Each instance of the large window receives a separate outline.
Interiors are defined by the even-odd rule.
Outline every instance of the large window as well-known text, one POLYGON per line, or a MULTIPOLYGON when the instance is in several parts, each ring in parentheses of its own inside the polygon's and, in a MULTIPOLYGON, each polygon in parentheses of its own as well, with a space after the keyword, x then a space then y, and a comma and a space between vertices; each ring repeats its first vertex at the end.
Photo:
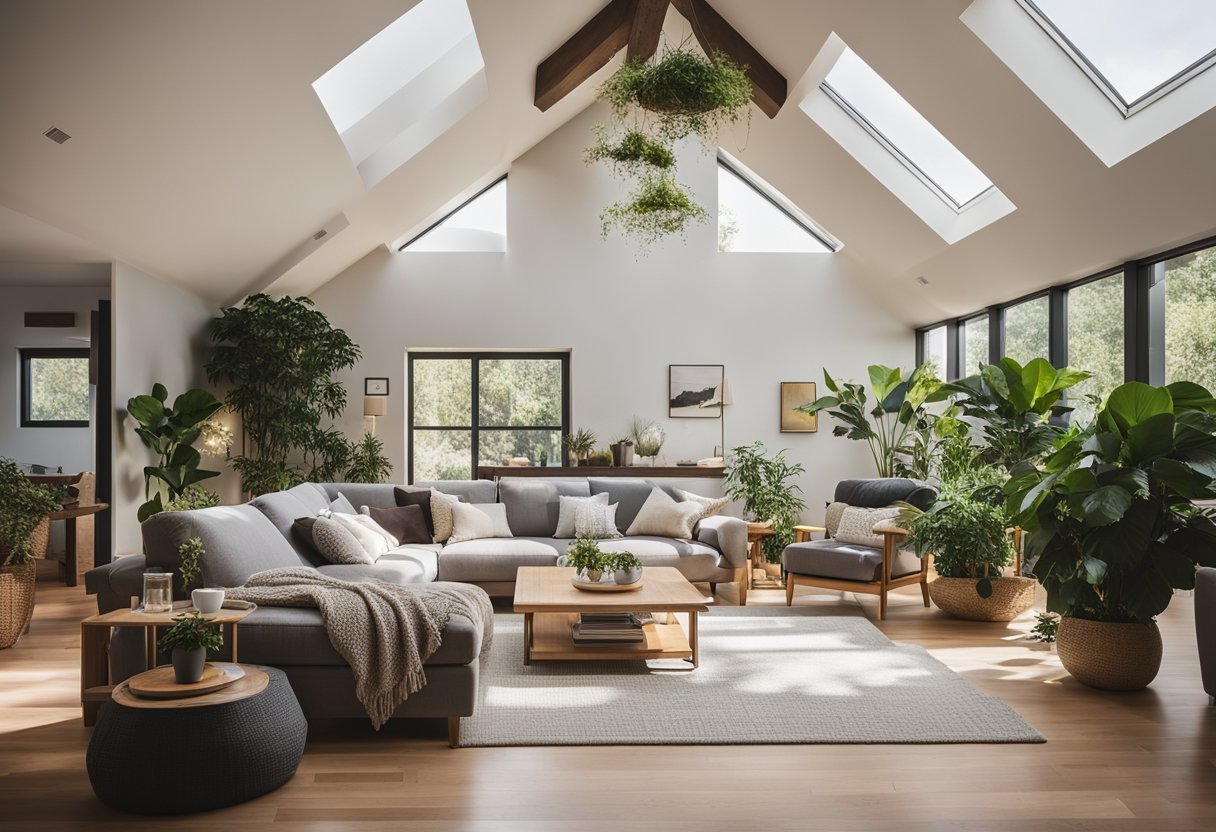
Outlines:
POLYGON ((832 253, 840 248, 840 244, 786 197, 736 159, 720 150, 718 166, 718 235, 720 252, 765 252, 832 253))
POLYGON ((1194 382, 1216 391, 1216 248, 1209 248, 1165 261, 1163 271, 1165 282, 1165 382, 1185 380, 1194 382))
POLYGON ((1122 273, 1068 289, 1067 331, 1069 366, 1090 372, 1092 377, 1068 390, 1069 402, 1075 409, 1073 418, 1080 423, 1088 422, 1094 414, 1094 406, 1087 396, 1103 398, 1125 380, 1124 359, 1124 282, 1122 273))
POLYGON ((938 377, 942 379, 947 379, 949 370, 948 364, 947 341, 947 328, 944 324, 921 332, 922 361, 930 363, 938 377))
POLYGON ((1035 358, 1049 358, 1049 300, 1045 295, 1008 307, 1005 312, 1004 342, 1004 355, 1012 358, 1023 365, 1035 358))
POLYGON ((21 427, 87 427, 89 423, 89 349, 43 348, 44 349, 21 349, 21 427))
POLYGON ((503 176, 473 196, 398 249, 403 252, 505 252, 507 236, 507 177, 503 176))
POLYGON ((570 430, 569 353, 410 353, 409 357, 410 412, 409 417, 409 481, 475 478, 477 465, 497 465, 507 458, 525 458, 533 465, 561 462, 561 436, 570 430))
POLYGON ((977 374, 980 369, 980 365, 989 362, 989 320, 987 314, 966 320, 960 328, 962 343, 960 351, 963 359, 963 367, 960 376, 965 377, 977 374))

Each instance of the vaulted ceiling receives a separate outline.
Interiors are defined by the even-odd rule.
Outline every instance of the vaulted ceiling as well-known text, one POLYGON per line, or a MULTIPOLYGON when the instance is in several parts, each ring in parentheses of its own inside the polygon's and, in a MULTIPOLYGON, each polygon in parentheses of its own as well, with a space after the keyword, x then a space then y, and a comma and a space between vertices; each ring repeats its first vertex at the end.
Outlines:
MULTIPOLYGON (((535 68, 600 9, 606 0, 468 0, 486 70, 489 100, 368 191, 310 85, 315 79, 414 5, 414 0, 179 0, 7 0, 0 8, 0 211, 0 263, 48 258, 46 247, 26 245, 22 228, 50 226, 75 248, 60 259, 119 258, 224 303, 252 289, 310 292, 370 251, 417 230, 507 169, 512 161, 594 102, 594 88, 620 61, 623 54, 544 113, 533 106, 535 68), (52 124, 73 136, 62 147, 40 135, 52 124), (309 241, 322 228, 336 229, 321 246, 309 241)), ((838 256, 856 258, 888 285, 901 315, 914 325, 965 312, 1216 231, 1210 207, 1216 176, 1209 154, 1216 143, 1216 113, 1210 111, 1109 169, 958 19, 970 0, 713 0, 713 6, 790 81, 790 99, 773 120, 756 113, 741 159, 847 244, 838 256), (797 108, 800 78, 832 32, 837 33, 998 185, 1018 210, 949 246, 797 108)), ((675 11, 668 11, 667 37, 682 40, 691 28, 675 11)))

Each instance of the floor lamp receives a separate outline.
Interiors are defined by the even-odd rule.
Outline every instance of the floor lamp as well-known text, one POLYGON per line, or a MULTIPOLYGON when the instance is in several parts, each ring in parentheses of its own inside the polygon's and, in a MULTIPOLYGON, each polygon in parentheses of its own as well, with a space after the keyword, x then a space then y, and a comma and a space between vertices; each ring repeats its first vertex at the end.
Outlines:
POLYGON ((719 445, 720 453, 716 455, 721 457, 725 463, 725 411, 726 407, 733 404, 733 396, 729 380, 724 377, 720 390, 720 447, 719 445))
POLYGON ((364 396, 363 405, 364 424, 365 432, 375 437, 376 422, 376 418, 387 415, 387 396, 364 396))

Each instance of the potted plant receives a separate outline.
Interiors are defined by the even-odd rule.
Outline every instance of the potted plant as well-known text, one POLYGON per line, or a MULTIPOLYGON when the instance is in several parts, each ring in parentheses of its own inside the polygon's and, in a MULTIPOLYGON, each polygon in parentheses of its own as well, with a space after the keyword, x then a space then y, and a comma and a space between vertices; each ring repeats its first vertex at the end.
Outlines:
POLYGON ((25 631, 30 621, 35 600, 36 558, 45 556, 49 537, 49 513, 61 508, 51 487, 32 484, 13 460, 0 457, 0 649, 11 647, 25 631))
POLYGON ((770 522, 775 533, 763 539, 762 546, 767 563, 779 564, 782 551, 794 538, 793 527, 805 505, 801 496, 801 488, 792 480, 806 472, 801 464, 789 462, 785 457, 786 451, 782 450, 770 456, 762 442, 757 441, 750 445, 735 447, 732 451, 725 470, 724 491, 730 499, 743 501, 745 516, 757 521, 770 522))
POLYGON ((629 437, 623 437, 617 439, 610 444, 610 450, 612 457, 612 464, 617 467, 627 467, 633 465, 634 449, 634 443, 629 437))
POLYGON ((643 572, 641 561, 633 554, 629 552, 620 552, 609 555, 609 564, 607 568, 613 573, 615 583, 619 585, 628 585, 636 583, 641 580, 643 572))
POLYGON ((1048 610, 1062 614, 1056 647, 1064 668, 1085 685, 1112 690, 1145 688, 1155 677, 1161 661, 1161 638, 1154 619, 1168 606, 1174 590, 1194 588, 1196 565, 1216 566, 1216 514, 1193 501, 1216 498, 1216 402, 1205 388, 1185 381, 1158 388, 1132 381, 1113 390, 1089 427, 1062 435, 1042 465, 1027 461, 1016 464, 1005 488, 1010 508, 1026 531, 1027 552, 1038 557, 1033 572, 1047 590, 1048 610))
POLYGON ((207 653, 219 650, 224 643, 219 625, 209 622, 201 613, 193 612, 174 617, 174 623, 160 640, 159 645, 162 650, 170 650, 177 684, 188 684, 200 681, 204 672, 207 653))
POLYGON ((568 435, 563 439, 569 459, 570 467, 576 467, 594 451, 597 440, 596 435, 588 429, 582 428, 568 435))
POLYGON ((602 550, 594 538, 581 537, 569 546, 564 561, 561 565, 566 565, 574 568, 578 577, 582 580, 597 583, 601 581, 606 571, 611 571, 614 567, 613 555, 602 550))
POLYGON ((585 152, 585 160, 589 165, 599 162, 608 162, 618 174, 642 175, 657 170, 665 170, 674 166, 675 158, 669 145, 646 135, 638 129, 629 129, 619 139, 613 140, 603 125, 596 125, 597 142, 585 152))
POLYGON ((670 173, 643 176, 626 201, 613 203, 601 211, 601 235, 606 240, 614 228, 635 238, 643 250, 666 235, 677 234, 684 235, 690 223, 705 223, 709 218, 709 212, 694 200, 690 190, 678 183, 670 173))
POLYGON ((384 483, 394 468, 383 452, 383 442, 368 431, 360 441, 351 443, 350 452, 343 481, 350 483, 384 483))
POLYGON ((614 461, 612 452, 608 450, 599 450, 591 453, 582 464, 589 466, 600 467, 611 467, 614 461))
POLYGON ((665 441, 665 431, 652 420, 643 419, 636 416, 631 420, 630 429, 630 438, 633 444, 635 453, 639 460, 647 460, 649 465, 653 465, 665 441))
POLYGON ((207 479, 219 476, 220 472, 200 469, 201 455, 193 446, 200 438, 205 423, 222 407, 222 403, 207 391, 195 388, 177 396, 172 405, 167 407, 168 392, 164 385, 156 383, 150 395, 139 395, 128 400, 127 412, 137 423, 135 431, 145 445, 159 455, 158 465, 144 467, 145 502, 138 510, 137 517, 140 522, 164 510, 164 503, 179 498, 188 487, 207 479))

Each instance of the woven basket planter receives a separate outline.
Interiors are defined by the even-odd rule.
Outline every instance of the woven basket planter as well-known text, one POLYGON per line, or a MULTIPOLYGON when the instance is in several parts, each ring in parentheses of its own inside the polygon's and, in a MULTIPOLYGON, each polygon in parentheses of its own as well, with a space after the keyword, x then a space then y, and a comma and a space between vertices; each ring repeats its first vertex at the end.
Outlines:
POLYGON ((1036 581, 1026 577, 1009 576, 991 579, 992 593, 988 598, 981 598, 976 590, 976 579, 939 577, 929 583, 929 593, 932 600, 940 609, 958 618, 969 620, 997 622, 1010 621, 1033 605, 1036 581))
POLYGON ((33 561, 23 564, 0 567, 0 650, 13 646, 24 632, 29 623, 34 606, 36 567, 33 561))
POLYGON ((39 559, 45 558, 48 554, 50 538, 50 517, 48 515, 43 517, 31 534, 29 541, 32 557, 39 559))
POLYGON ((1162 658, 1162 640, 1156 623, 1146 626, 1142 624, 1102 622, 1066 616, 1061 619, 1056 645, 1062 665, 1072 676, 1085 685, 1105 690, 1126 691, 1143 689, 1153 681, 1159 670, 1162 658))

